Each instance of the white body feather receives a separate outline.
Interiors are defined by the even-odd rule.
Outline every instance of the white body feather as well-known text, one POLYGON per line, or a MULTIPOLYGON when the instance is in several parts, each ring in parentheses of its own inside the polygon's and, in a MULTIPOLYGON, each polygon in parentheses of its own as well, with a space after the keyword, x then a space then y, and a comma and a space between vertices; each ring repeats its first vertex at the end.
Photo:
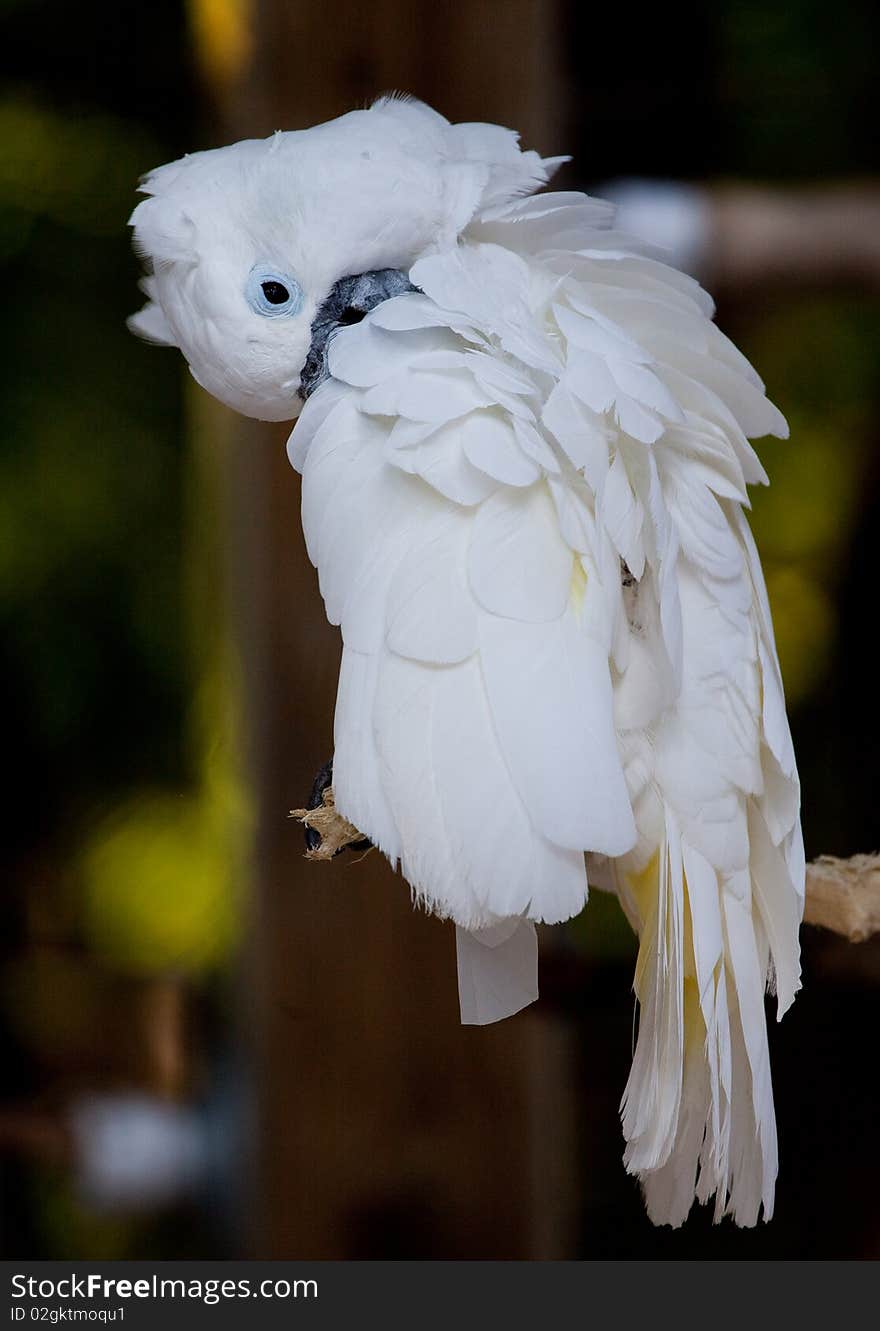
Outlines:
POLYGON ((496 126, 452 126, 418 105, 385 102, 374 112, 376 136, 395 126, 435 186, 436 224, 403 247, 415 292, 391 299, 333 338, 329 379, 309 398, 290 442, 290 457, 303 478, 303 525, 330 619, 341 627, 344 645, 336 718, 334 784, 337 807, 404 873, 418 901, 460 927, 459 974, 465 1020, 490 1021, 534 998, 534 922, 559 922, 579 913, 587 897, 586 853, 604 868, 641 940, 635 985, 641 1009, 637 1049, 622 1106, 627 1168, 640 1176, 653 1220, 681 1224, 696 1196, 747 1225, 771 1214, 777 1159, 763 992, 775 982, 781 1016, 799 985, 798 938, 804 879, 797 780, 761 567, 744 517, 747 484, 766 479, 747 437, 787 432, 755 372, 712 322, 712 303, 697 285, 613 230, 608 207, 575 193, 521 197, 543 181, 547 168, 496 126))

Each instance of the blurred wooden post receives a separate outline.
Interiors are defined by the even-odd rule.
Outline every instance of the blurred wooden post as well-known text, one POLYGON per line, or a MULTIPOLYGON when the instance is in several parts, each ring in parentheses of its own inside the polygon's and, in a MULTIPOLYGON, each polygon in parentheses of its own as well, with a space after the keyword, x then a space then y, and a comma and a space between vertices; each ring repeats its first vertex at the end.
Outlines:
MULTIPOLYGON (((262 1258, 454 1257, 503 1258, 566 1256, 565 1099, 558 1089, 566 1050, 547 1020, 528 1014, 488 1029, 462 1029, 458 1023, 453 929, 412 910, 407 887, 377 854, 313 866, 302 856, 302 829, 287 819, 287 810, 303 802, 315 772, 332 752, 333 703, 339 655, 338 634, 328 626, 300 531, 299 484, 284 455, 285 431, 240 421, 232 451, 230 542, 239 637, 246 665, 251 766, 259 806, 253 861, 255 908, 250 954, 260 1142, 252 1252, 262 1258)), ((256 0, 238 70, 232 68, 225 32, 214 90, 220 110, 218 139, 266 135, 276 128, 302 128, 366 103, 384 90, 402 89, 424 98, 451 118, 495 120, 519 128, 527 145, 549 152, 563 143, 560 68, 554 43, 558 21, 553 0, 473 0, 461 6, 403 0, 338 0, 331 8, 301 0, 256 0)), ((213 19, 211 6, 195 4, 203 28, 213 19)))

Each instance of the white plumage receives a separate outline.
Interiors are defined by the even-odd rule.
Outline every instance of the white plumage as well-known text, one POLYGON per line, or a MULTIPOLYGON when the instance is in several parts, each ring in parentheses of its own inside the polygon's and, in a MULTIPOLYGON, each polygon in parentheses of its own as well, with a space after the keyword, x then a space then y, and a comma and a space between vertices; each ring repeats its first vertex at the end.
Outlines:
POLYGON ((333 326, 326 347, 328 374, 307 398, 288 450, 303 479, 303 526, 330 620, 340 626, 344 643, 335 728, 336 807, 399 866, 420 903, 459 926, 459 979, 464 1020, 483 1022, 516 1010, 535 996, 533 921, 556 923, 579 913, 587 897, 586 851, 614 886, 640 940, 635 986, 641 1008, 636 1052, 622 1107, 627 1167, 641 1178, 652 1219, 679 1225, 696 1197, 747 1226, 772 1213, 777 1154, 764 1010, 764 989, 775 987, 780 1017, 799 988, 798 937, 804 878, 797 779, 761 566, 745 519, 746 485, 767 479, 747 438, 787 431, 751 366, 711 322, 712 304, 700 287, 615 230, 608 206, 575 193, 533 194, 556 164, 519 151, 514 134, 491 125, 451 125, 418 102, 389 100, 312 130, 198 155, 154 172, 134 218, 138 247, 153 260, 148 307, 132 324, 147 337, 181 346, 198 380, 231 405, 274 420, 297 415, 302 371, 333 292, 350 276, 394 268, 415 287, 375 305, 356 326, 333 326), (269 264, 290 301, 282 311, 245 297, 269 264))

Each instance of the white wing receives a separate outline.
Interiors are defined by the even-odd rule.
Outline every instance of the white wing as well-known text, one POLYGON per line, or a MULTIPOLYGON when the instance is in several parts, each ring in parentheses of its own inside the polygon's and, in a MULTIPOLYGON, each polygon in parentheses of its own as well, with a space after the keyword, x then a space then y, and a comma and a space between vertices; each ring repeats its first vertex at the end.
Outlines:
POLYGON ((519 442, 524 431, 536 434, 535 385, 496 356, 476 329, 436 329, 436 307, 418 295, 390 302, 336 340, 330 356, 334 380, 312 397, 292 438, 295 462, 303 468, 303 523, 331 620, 342 625, 344 652, 337 716, 334 784, 338 808, 400 865, 418 900, 470 930, 514 916, 554 923, 580 911, 586 896, 585 845, 615 855, 633 843, 635 831, 613 725, 608 652, 587 612, 598 587, 585 596, 581 559, 560 534, 556 508, 541 468, 519 442))

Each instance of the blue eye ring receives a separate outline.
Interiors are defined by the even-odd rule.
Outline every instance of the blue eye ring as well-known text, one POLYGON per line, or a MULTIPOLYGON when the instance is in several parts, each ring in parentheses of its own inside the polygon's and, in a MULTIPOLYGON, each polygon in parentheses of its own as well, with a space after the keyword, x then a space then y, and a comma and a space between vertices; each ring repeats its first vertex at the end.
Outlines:
POLYGON ((263 317, 290 317, 300 312, 304 303, 304 293, 298 282, 290 275, 267 264, 254 264, 249 274, 245 289, 245 296, 252 309, 263 317))

